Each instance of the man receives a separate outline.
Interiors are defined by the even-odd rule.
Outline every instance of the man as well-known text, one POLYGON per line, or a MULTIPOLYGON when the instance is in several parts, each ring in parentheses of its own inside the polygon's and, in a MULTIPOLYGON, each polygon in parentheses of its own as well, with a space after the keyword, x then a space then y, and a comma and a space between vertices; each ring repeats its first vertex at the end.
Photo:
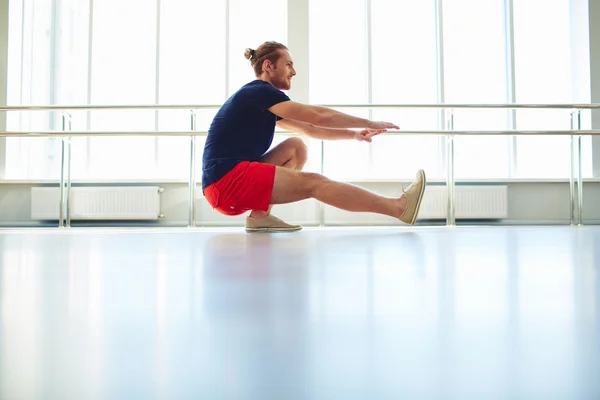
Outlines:
POLYGON ((409 224, 415 224, 426 183, 424 171, 419 170, 415 181, 397 198, 383 197, 355 186, 331 180, 319 174, 300 172, 306 161, 307 151, 303 141, 296 137, 290 138, 267 152, 272 143, 275 126, 319 139, 354 139, 371 143, 372 137, 391 129, 399 129, 396 125, 386 122, 377 122, 352 116, 323 107, 307 105, 291 101, 282 91, 291 89, 291 80, 296 74, 291 56, 286 46, 275 42, 266 42, 255 50, 247 49, 245 55, 253 67, 257 79, 243 86, 226 101, 216 115, 210 127, 204 150, 203 161, 202 191, 213 208, 225 215, 239 215, 251 211, 246 220, 246 231, 292 231, 301 229, 301 225, 290 225, 270 214, 272 205, 289 203, 311 198, 348 211, 377 213, 391 216, 409 224))

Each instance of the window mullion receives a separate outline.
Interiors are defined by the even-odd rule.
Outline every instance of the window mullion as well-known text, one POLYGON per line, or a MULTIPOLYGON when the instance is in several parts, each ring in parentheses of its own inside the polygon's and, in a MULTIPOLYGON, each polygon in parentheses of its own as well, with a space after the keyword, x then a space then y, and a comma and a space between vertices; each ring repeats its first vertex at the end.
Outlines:
MULTIPOLYGON (((505 32, 506 54, 506 74, 507 96, 507 103, 511 104, 516 102, 515 64, 514 39, 514 25, 513 0, 505 0, 505 32)), ((518 166, 517 136, 508 136, 509 168, 508 174, 509 178, 513 178, 516 174, 518 166)), ((511 109, 507 111, 507 121, 509 130, 516 130, 516 109, 511 109)))
MULTIPOLYGON (((445 104, 445 90, 444 67, 444 55, 443 32, 443 0, 435 0, 436 20, 436 35, 437 85, 437 100, 438 104, 445 104)), ((438 138, 438 150, 439 154, 438 161, 438 174, 442 175, 446 168, 447 161, 446 144, 447 139, 445 135, 438 138)), ((440 109, 438 113, 438 130, 444 130, 446 127, 446 110, 440 109)))

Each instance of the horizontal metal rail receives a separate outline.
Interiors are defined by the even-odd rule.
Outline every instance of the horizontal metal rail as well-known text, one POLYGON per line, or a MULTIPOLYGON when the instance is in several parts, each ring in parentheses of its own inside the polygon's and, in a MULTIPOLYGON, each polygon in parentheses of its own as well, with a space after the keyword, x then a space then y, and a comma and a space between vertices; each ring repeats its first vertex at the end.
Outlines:
MULTIPOLYGON (((580 114, 582 110, 600 109, 600 104, 329 104, 324 107, 340 109, 452 109, 568 109, 574 111, 571 115, 571 130, 507 130, 491 131, 481 130, 455 131, 452 123, 444 130, 390 130, 385 135, 432 135, 447 136, 449 140, 448 177, 446 184, 448 188, 448 206, 447 225, 455 226, 455 192, 453 138, 460 136, 571 136, 571 178, 570 183, 571 225, 581 225, 583 221, 582 179, 581 172, 581 137, 588 135, 600 135, 600 130, 581 130, 580 114), (575 213, 575 182, 578 189, 578 214, 575 213)), ((63 122, 63 131, 0 131, 0 137, 62 137, 61 176, 60 185, 65 194, 61 198, 61 210, 59 227, 69 227, 70 219, 69 209, 70 185, 70 138, 95 136, 186 137, 191 138, 190 153, 190 194, 189 227, 195 226, 195 198, 196 194, 195 159, 195 137, 208 135, 208 131, 195 131, 195 114, 193 114, 191 131, 71 131, 63 122)), ((175 110, 212 110, 220 109, 221 105, 155 105, 59 105, 25 106, 1 106, 0 111, 51 111, 73 112, 78 111, 175 110)), ((294 132, 284 131, 275 131, 279 135, 299 135, 294 132)))
POLYGON ((358 104, 354 105, 342 104, 338 105, 332 104, 322 105, 331 108, 422 108, 445 109, 481 108, 486 109, 490 108, 495 109, 529 109, 527 108, 536 109, 600 109, 600 104, 596 103, 592 103, 588 104, 358 104))
MULTIPOLYGON (((102 131, 32 131, 28 132, 4 131, 0 131, 0 137, 40 137, 95 136, 184 136, 188 137, 193 136, 206 136, 208 131, 102 131)), ((520 131, 518 130, 496 131, 474 130, 472 131, 451 131, 453 136, 465 136, 488 135, 500 136, 504 135, 515 136, 529 136, 565 135, 569 136, 592 135, 600 135, 600 130, 559 130, 537 131, 520 131)), ((393 130, 385 133, 385 135, 448 135, 449 131, 432 130, 430 131, 404 131, 393 130)), ((299 135, 298 133, 287 131, 279 131, 275 134, 286 135, 299 135)))
MULTIPOLYGON (((353 109, 360 108, 375 109, 382 108, 386 109, 401 108, 421 108, 444 109, 478 108, 515 109, 578 109, 582 110, 587 109, 600 109, 600 103, 580 104, 315 104, 317 105, 332 108, 338 108, 353 109)), ((149 105, 57 105, 1 106, 0 111, 60 111, 121 110, 174 110, 179 109, 183 110, 218 109, 222 106, 218 104, 206 105, 191 104, 173 105, 149 105)))

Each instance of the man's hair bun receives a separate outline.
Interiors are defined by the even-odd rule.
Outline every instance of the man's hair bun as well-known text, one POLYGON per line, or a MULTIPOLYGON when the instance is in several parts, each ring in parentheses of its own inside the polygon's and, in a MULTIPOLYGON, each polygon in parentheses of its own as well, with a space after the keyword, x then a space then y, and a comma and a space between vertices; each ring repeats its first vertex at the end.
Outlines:
POLYGON ((253 58, 256 52, 256 50, 249 48, 247 48, 244 54, 246 59, 250 59, 253 58))

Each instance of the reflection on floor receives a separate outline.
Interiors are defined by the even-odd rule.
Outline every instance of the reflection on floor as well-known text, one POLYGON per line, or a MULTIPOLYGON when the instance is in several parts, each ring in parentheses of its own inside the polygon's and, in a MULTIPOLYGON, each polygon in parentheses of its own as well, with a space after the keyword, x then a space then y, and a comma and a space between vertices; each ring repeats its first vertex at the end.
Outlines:
POLYGON ((411 227, 407 228, 344 228, 308 229, 292 234, 248 234, 239 229, 187 229, 128 230, 124 229, 0 230, 0 399, 306 399, 535 398, 600 399, 600 227, 411 227))

